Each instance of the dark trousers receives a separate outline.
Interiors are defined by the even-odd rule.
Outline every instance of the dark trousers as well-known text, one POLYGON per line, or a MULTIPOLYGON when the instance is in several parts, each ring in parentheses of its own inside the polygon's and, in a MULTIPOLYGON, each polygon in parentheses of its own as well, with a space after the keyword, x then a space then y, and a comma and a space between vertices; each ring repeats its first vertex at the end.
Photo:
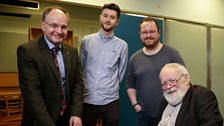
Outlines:
POLYGON ((101 118, 102 120, 103 126, 119 126, 119 100, 116 100, 106 105, 100 105, 84 104, 83 116, 82 123, 83 121, 83 126, 95 126, 96 124, 97 119, 101 118))
POLYGON ((59 115, 59 116, 56 122, 56 126, 69 126, 70 115, 68 109, 66 109, 63 115, 59 115))
POLYGON ((154 118, 148 115, 148 114, 141 111, 142 112, 138 112, 137 114, 138 122, 138 126, 156 126, 156 125, 158 122, 158 118, 154 118))

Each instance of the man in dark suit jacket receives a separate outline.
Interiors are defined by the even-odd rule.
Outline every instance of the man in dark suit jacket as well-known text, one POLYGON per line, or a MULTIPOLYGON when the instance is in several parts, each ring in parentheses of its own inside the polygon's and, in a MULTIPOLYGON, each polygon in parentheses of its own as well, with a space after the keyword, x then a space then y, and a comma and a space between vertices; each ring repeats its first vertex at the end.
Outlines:
POLYGON ((20 45, 17 50, 18 66, 19 78, 19 82, 21 90, 24 100, 24 105, 22 121, 22 126, 81 126, 82 124, 81 119, 83 100, 83 83, 81 69, 80 58, 79 60, 77 49, 71 46, 67 45, 61 42, 66 38, 68 29, 69 19, 69 15, 62 7, 53 6, 45 9, 43 14, 41 26, 44 34, 42 37, 33 41, 20 45), (57 62, 59 66, 57 68, 56 62, 52 54, 51 49, 55 47, 60 48, 58 52, 57 58, 57 62), (62 100, 65 100, 66 105, 63 110, 62 100))
POLYGON ((159 113, 160 121, 158 126, 223 126, 223 119, 221 115, 218 107, 218 103, 215 95, 212 91, 208 89, 198 85, 192 85, 190 82, 190 77, 186 68, 179 64, 175 63, 171 63, 165 65, 161 70, 160 74, 160 78, 165 99, 164 97, 163 101, 162 101, 159 113))

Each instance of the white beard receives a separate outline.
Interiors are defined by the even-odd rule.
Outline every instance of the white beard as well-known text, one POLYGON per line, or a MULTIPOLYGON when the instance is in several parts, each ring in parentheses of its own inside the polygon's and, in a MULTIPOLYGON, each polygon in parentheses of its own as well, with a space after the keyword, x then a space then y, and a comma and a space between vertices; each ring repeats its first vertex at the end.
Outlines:
POLYGON ((165 93, 163 93, 165 98, 169 104, 174 105, 174 106, 181 102, 182 100, 189 88, 188 87, 182 88, 184 89, 179 89, 175 87, 173 87, 170 89, 163 92, 165 93))

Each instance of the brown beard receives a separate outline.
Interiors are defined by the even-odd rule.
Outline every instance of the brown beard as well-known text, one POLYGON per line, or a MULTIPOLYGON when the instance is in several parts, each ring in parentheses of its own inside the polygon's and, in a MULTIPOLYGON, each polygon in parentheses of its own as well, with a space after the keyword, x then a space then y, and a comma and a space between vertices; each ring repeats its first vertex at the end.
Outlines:
POLYGON ((145 48, 150 49, 155 49, 160 41, 159 42, 159 38, 157 41, 153 41, 153 42, 154 43, 149 45, 143 42, 142 42, 145 48))
POLYGON ((108 29, 107 29, 102 25, 101 24, 102 29, 107 32, 111 32, 114 28, 112 27, 108 29))

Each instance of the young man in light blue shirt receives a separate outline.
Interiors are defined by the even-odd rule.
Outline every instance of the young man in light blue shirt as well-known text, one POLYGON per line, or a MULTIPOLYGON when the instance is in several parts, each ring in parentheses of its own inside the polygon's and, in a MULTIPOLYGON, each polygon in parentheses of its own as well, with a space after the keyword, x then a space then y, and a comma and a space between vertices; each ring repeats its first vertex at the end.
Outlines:
POLYGON ((84 94, 84 102, 83 125, 86 126, 95 126, 97 118, 101 116, 104 126, 119 126, 119 86, 124 76, 126 70, 128 59, 128 48, 127 43, 123 40, 119 38, 114 35, 114 27, 119 23, 120 10, 119 6, 113 3, 109 3, 104 5, 100 16, 100 20, 101 28, 99 32, 89 35, 85 36, 81 44, 80 53, 81 61, 83 66, 84 82, 85 87, 84 94))

